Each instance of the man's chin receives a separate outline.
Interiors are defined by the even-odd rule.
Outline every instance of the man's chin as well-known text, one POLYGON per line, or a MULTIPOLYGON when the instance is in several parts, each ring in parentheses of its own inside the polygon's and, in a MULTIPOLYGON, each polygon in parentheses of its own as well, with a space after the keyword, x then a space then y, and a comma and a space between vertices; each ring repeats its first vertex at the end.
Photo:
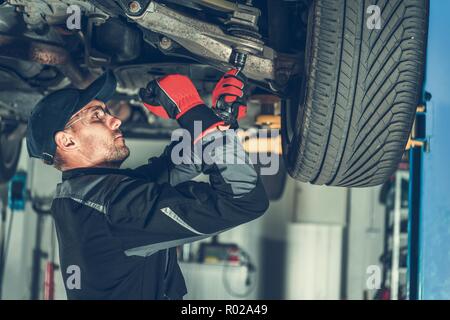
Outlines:
POLYGON ((118 147, 116 149, 112 156, 110 158, 108 162, 109 166, 119 168, 125 160, 129 157, 130 153, 130 152, 129 148, 125 145, 124 146, 118 147))
POLYGON ((130 153, 130 150, 125 144, 124 149, 124 156, 122 161, 124 161, 129 157, 130 153))

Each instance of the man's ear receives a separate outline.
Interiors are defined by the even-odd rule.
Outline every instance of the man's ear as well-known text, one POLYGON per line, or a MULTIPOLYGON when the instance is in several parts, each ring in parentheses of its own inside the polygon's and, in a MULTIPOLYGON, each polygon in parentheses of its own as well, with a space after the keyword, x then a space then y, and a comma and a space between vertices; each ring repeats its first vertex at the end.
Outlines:
POLYGON ((58 147, 62 150, 66 151, 70 151, 75 149, 77 148, 77 144, 72 134, 68 133, 64 131, 60 131, 55 134, 55 142, 58 147))

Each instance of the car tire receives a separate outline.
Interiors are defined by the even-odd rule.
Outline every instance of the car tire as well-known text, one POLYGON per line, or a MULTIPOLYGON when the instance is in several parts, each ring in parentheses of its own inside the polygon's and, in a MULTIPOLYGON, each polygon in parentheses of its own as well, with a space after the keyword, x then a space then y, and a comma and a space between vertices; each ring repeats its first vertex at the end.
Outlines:
POLYGON ((305 182, 348 187, 364 187, 382 184, 395 171, 404 151, 414 119, 416 108, 421 98, 425 59, 428 13, 428 0, 395 0, 375 1, 380 11, 381 28, 369 28, 368 24, 373 15, 369 7, 374 1, 346 0, 313 0, 309 11, 308 28, 305 52, 305 70, 298 97, 284 103, 282 110, 283 149, 287 170, 292 177, 305 182))

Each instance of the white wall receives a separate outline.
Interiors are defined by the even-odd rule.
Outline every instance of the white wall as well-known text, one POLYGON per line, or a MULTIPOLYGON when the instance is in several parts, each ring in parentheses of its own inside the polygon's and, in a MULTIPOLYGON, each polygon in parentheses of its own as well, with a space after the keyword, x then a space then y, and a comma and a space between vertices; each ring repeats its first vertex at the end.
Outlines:
MULTIPOLYGON (((364 293, 367 289, 366 282, 368 278, 367 270, 369 266, 376 265, 381 266, 379 262, 379 258, 383 251, 385 211, 384 207, 378 200, 381 187, 373 187, 369 188, 355 188, 351 190, 351 211, 349 230, 348 274, 347 289, 347 299, 364 299, 364 293)), ((368 290, 369 297, 372 298, 376 290, 368 290)))
POLYGON ((289 227, 287 235, 287 258, 285 271, 286 291, 286 299, 331 300, 340 299, 341 268, 342 226, 329 224, 291 223, 289 227))
POLYGON ((345 224, 345 220, 347 189, 340 187, 320 186, 298 182, 296 186, 296 209, 294 218, 294 222, 322 224, 330 224, 344 226, 345 224))

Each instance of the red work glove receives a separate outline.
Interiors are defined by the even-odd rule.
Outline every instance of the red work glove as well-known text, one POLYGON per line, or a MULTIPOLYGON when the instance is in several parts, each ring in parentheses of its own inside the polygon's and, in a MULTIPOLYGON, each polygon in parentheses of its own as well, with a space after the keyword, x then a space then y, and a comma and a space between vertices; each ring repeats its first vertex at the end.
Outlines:
POLYGON ((232 69, 223 76, 216 85, 212 94, 212 105, 216 114, 227 122, 230 123, 234 122, 246 116, 247 106, 243 100, 244 94, 244 89, 246 80, 245 76, 236 69, 232 69))
POLYGON ((224 124, 224 121, 220 118, 209 108, 205 104, 199 95, 193 83, 188 77, 177 74, 172 74, 149 82, 146 87, 140 90, 139 94, 146 108, 153 113, 163 118, 170 118, 175 119, 179 122, 180 126, 186 129, 190 132, 192 139, 196 142, 207 133, 213 130, 218 126, 224 124), (194 132, 194 122, 198 120, 201 124, 201 133, 194 132))

